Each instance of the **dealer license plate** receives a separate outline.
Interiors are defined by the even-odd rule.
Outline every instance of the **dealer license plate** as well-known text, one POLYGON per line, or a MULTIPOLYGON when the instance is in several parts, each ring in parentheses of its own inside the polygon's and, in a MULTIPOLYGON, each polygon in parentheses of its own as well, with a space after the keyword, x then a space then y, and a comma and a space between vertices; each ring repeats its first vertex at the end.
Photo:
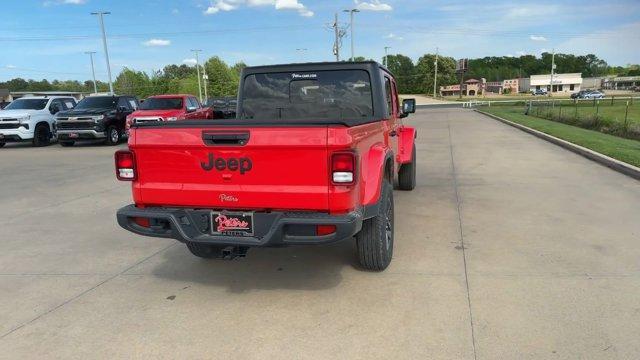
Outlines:
POLYGON ((254 222, 253 213, 249 212, 211 212, 211 231, 213 235, 226 236, 254 236, 254 222))

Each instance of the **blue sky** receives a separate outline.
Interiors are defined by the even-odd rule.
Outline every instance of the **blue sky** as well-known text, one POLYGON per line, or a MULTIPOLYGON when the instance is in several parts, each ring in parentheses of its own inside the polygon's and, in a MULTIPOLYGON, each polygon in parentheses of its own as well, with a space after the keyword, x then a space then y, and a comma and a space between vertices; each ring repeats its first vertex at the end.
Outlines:
MULTIPOLYGON (((333 34, 327 27, 336 11, 357 7, 362 11, 356 15, 355 37, 356 54, 380 60, 386 46, 391 46, 390 53, 402 53, 415 59, 438 48, 442 54, 455 57, 510 56, 540 53, 554 48, 559 52, 580 54, 595 53, 614 66, 640 62, 640 0, 616 1, 509 1, 351 0, 102 0, 3 0, 0 15, 0 81, 16 77, 40 79, 72 79, 85 80, 90 78, 89 57, 82 52, 96 51, 96 72, 99 79, 106 79, 106 69, 97 18, 89 13, 98 10, 112 11, 105 17, 113 73, 117 74, 125 66, 138 70, 150 71, 171 63, 189 63, 193 57, 189 49, 202 49, 202 58, 217 55, 229 63, 243 61, 250 65, 306 61, 332 61, 333 34)), ((344 37, 342 52, 346 58, 350 52, 350 38, 344 37)), ((340 12, 340 23, 348 24, 348 14, 340 12)))

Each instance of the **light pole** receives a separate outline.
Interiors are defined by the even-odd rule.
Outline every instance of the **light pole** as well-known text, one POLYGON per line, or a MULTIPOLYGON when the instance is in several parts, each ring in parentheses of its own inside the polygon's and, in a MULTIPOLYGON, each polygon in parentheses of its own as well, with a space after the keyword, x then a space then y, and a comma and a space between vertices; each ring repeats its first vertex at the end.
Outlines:
POLYGON ((437 85, 437 81, 438 63, 438 46, 436 49, 436 54, 434 64, 434 82, 433 97, 436 98, 437 85))
POLYGON ((552 52, 552 58, 551 73, 550 84, 549 97, 553 96, 552 95, 553 89, 553 82, 555 66, 555 49, 553 49, 552 52))
POLYGON ((97 53, 94 51, 88 51, 84 53, 87 54, 91 57, 90 58, 91 66, 93 83, 94 89, 94 93, 97 93, 97 85, 95 75, 94 63, 93 58, 93 54, 97 53))
POLYGON ((350 13, 350 27, 351 47, 351 56, 350 61, 354 61, 355 57, 354 52, 354 13, 360 12, 361 11, 355 8, 353 9, 343 10, 343 12, 347 12, 350 13))
POLYGON ((204 67, 203 66, 203 71, 204 89, 205 103, 204 101, 205 105, 208 101, 207 87, 207 83, 209 78, 205 71, 206 71, 204 67))
POLYGON ((201 103, 203 99, 202 96, 202 92, 200 75, 199 60, 199 52, 201 52, 203 50, 195 49, 190 50, 195 53, 196 59, 196 65, 198 82, 199 98, 199 99, 201 103))
POLYGON ((107 70, 109 83, 110 94, 112 95, 114 94, 113 87, 111 71, 107 44, 103 16, 111 13, 109 12, 92 12, 91 15, 98 15, 100 23, 102 34, 103 45, 106 59, 107 70))
POLYGON ((385 67, 388 67, 388 49, 392 48, 388 46, 386 46, 384 47, 385 53, 384 63, 385 67))

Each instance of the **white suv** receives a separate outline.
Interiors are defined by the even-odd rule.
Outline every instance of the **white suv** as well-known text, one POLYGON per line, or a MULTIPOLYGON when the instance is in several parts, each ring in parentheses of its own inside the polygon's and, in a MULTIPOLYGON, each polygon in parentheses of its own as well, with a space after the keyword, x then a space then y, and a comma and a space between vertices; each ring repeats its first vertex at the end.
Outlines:
POLYGON ((45 146, 55 137, 56 131, 56 120, 54 115, 60 111, 72 109, 76 104, 75 98, 67 97, 52 96, 50 97, 26 97, 15 100, 2 110, 0 110, 0 147, 4 146, 6 142, 18 142, 31 141, 34 146, 45 146))

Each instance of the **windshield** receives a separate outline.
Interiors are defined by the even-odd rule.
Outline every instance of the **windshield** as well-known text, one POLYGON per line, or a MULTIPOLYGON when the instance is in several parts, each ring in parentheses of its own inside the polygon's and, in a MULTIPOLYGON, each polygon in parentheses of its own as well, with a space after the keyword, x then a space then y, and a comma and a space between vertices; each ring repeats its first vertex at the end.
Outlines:
POLYGON ((109 108, 116 109, 117 97, 87 97, 82 100, 76 105, 75 109, 86 109, 105 108, 109 108))
POLYGON ((245 78, 242 91, 243 97, 240 106, 240 118, 249 119, 288 119, 303 120, 326 119, 359 119, 369 117, 373 115, 371 84, 368 72, 363 70, 337 70, 333 71, 301 72, 290 72, 259 74, 252 74, 245 78))
POLYGON ((140 105, 140 110, 177 110, 183 108, 183 102, 182 98, 148 98, 140 105))
POLYGON ((7 110, 43 110, 46 106, 48 102, 48 99, 17 99, 4 108, 7 110))

